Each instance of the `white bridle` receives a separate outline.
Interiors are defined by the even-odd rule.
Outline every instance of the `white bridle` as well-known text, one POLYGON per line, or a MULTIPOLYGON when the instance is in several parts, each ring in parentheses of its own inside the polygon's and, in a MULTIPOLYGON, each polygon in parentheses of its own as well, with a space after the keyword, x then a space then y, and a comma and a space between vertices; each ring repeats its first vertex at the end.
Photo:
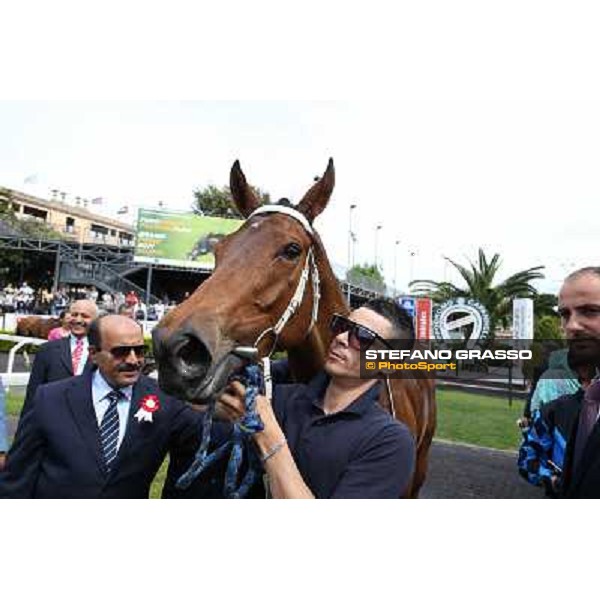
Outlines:
MULTIPOLYGON (((268 356, 270 356, 275 348, 278 337, 288 322, 301 306, 309 277, 311 277, 313 292, 313 301, 310 326, 307 331, 307 336, 317 321, 320 297, 320 278, 314 255, 312 243, 308 250, 304 266, 295 291, 288 305, 275 325, 264 330, 257 338, 254 344, 255 349, 266 334, 271 333, 275 336, 268 356)), ((249 219, 259 214, 274 213, 284 214, 294 219, 301 224, 312 240, 314 235, 314 230, 306 217, 294 208, 280 205, 265 205, 255 210, 248 218, 249 219)))

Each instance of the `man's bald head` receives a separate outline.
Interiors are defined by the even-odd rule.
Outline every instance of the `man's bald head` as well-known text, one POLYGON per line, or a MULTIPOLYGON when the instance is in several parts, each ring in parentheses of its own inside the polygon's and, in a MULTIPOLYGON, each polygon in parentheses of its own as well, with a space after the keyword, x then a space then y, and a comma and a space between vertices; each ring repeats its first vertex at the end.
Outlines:
POLYGON ((600 365, 600 267, 587 267, 570 274, 565 280, 559 293, 558 311, 561 318, 561 323, 569 343, 569 356, 573 361, 577 360, 581 364, 587 364, 600 365))
POLYGON ((74 311, 85 311, 91 314, 93 314, 93 318, 96 318, 98 314, 98 308, 96 304, 93 300, 89 299, 80 299, 72 302, 69 308, 69 312, 71 313, 74 311))
POLYGON ((581 277, 596 277, 600 280, 600 267, 595 267, 591 266, 587 267, 581 268, 569 274, 564 280, 563 285, 568 282, 581 277))
POLYGON ((90 345, 99 350, 102 349, 103 341, 107 331, 110 333, 122 331, 127 334, 143 335, 143 330, 140 324, 131 318, 124 315, 108 314, 95 319, 91 324, 88 336, 90 345))

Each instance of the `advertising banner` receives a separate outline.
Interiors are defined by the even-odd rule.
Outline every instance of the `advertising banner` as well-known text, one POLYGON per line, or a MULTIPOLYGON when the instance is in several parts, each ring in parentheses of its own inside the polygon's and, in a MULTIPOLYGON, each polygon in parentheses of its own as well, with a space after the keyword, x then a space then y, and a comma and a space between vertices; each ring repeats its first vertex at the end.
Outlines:
POLYGON ((432 338, 432 302, 430 298, 416 298, 415 309, 415 334, 417 340, 427 340, 432 338))
POLYGON ((397 301, 401 308, 407 311, 414 321, 415 315, 415 298, 411 297, 398 297, 397 301))
POLYGON ((534 312, 533 299, 529 298, 517 298, 513 300, 513 338, 521 340, 531 340, 534 336, 534 312))
POLYGON ((136 241, 134 255, 135 262, 204 269, 214 269, 213 247, 222 238, 238 229, 244 221, 236 219, 226 219, 218 217, 199 216, 192 213, 172 212, 160 210, 140 209, 138 215, 136 241))

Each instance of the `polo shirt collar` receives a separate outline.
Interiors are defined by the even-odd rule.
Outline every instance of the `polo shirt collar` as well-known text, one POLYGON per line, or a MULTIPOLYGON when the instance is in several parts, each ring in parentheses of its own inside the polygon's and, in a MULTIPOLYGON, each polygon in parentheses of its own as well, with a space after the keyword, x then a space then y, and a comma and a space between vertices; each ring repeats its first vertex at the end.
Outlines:
MULTIPOLYGON (((344 409, 333 414, 353 414, 360 416, 369 410, 377 401, 382 383, 378 382, 370 388, 344 409)), ((313 406, 323 412, 322 404, 326 389, 331 378, 326 372, 321 372, 310 381, 307 386, 307 392, 311 398, 313 406)))

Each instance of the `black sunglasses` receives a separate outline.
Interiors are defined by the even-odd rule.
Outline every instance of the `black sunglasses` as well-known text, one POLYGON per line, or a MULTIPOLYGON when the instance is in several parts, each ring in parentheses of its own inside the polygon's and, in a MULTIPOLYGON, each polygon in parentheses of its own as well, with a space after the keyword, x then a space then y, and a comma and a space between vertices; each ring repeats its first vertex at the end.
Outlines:
POLYGON ((348 342, 349 346, 359 351, 366 350, 377 340, 390 349, 390 345, 383 338, 373 331, 368 328, 353 321, 339 314, 334 314, 330 322, 330 330, 335 337, 343 333, 348 332, 348 342))
POLYGON ((117 360, 123 360, 127 358, 133 350, 135 354, 136 358, 143 358, 147 350, 147 346, 142 344, 142 345, 121 346, 117 346, 107 351, 117 360))

